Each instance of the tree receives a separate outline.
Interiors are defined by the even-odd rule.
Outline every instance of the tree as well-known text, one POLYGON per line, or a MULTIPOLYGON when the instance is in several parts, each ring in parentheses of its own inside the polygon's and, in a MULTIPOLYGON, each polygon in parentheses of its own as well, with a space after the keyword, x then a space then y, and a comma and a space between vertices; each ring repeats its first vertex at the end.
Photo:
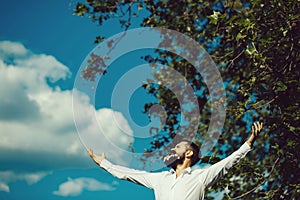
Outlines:
MULTIPOLYGON (((194 39, 204 46, 217 64, 223 79, 226 83, 227 105, 227 115, 224 127, 224 135, 219 138, 218 145, 214 149, 215 154, 210 157, 204 157, 201 162, 206 163, 213 163, 219 160, 218 156, 223 157, 229 154, 240 145, 239 141, 248 136, 246 128, 249 122, 260 120, 264 122, 266 130, 258 141, 256 147, 249 157, 245 159, 227 176, 208 192, 223 191, 227 186, 231 193, 224 195, 224 199, 296 199, 300 191, 300 169, 300 157, 297 151, 300 144, 299 122, 300 116, 299 102, 300 90, 300 58, 299 54, 300 36, 300 2, 296 0, 252 0, 248 1, 242 0, 229 1, 223 0, 211 0, 207 1, 199 0, 160 1, 148 0, 143 1, 137 0, 114 1, 108 0, 86 0, 86 3, 78 3, 74 10, 75 14, 82 16, 86 15, 101 26, 105 21, 117 18, 124 30, 130 29, 132 17, 139 17, 140 12, 147 16, 141 22, 141 27, 161 27, 178 31, 185 34, 194 39), (226 151, 222 151, 221 146, 226 146, 226 151)), ((161 148, 173 139, 180 112, 178 102, 172 93, 165 88, 152 84, 147 84, 143 87, 156 97, 159 103, 164 106, 167 114, 166 124, 164 130, 169 134, 157 138, 151 143, 148 152, 161 148)), ((160 51, 157 57, 145 55, 144 59, 153 64, 158 63, 167 64, 184 75, 197 90, 204 88, 197 98, 199 105, 205 105, 208 101, 208 92, 203 82, 197 78, 199 75, 189 63, 171 53, 160 51)), ((203 109, 201 113, 203 119, 199 126, 198 138, 203 137, 208 127, 209 118, 211 113, 209 109, 203 109)), ((97 73, 104 73, 93 69, 86 69, 85 78, 90 79, 97 73)), ((150 101, 145 107, 145 113, 152 106, 150 101)), ((104 38, 100 35, 94 42, 99 42, 104 38)))

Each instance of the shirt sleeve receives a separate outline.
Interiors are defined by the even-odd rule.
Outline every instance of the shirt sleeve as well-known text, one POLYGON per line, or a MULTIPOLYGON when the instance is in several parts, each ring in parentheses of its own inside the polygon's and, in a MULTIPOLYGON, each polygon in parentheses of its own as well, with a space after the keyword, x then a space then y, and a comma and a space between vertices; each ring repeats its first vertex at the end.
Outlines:
POLYGON ((112 163, 105 159, 101 161, 100 167, 101 167, 108 172, 114 176, 120 179, 125 180, 147 187, 154 190, 154 186, 159 182, 159 173, 151 173, 149 172, 132 169, 125 167, 117 165, 112 164, 112 163))
MULTIPOLYGON (((208 187, 212 186, 217 180, 227 173, 230 168, 235 164, 239 162, 251 149, 251 147, 245 142, 239 149, 226 158, 213 165, 208 168, 204 170, 203 175, 204 175, 204 180, 202 180, 205 186, 208 187)), ((203 176, 201 176, 201 180, 203 177, 203 176)))

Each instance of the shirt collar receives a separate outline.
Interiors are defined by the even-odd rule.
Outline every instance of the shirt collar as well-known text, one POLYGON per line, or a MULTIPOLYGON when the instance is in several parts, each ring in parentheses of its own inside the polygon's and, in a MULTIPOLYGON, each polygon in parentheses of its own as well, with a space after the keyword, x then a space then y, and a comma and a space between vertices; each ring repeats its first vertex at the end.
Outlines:
POLYGON ((192 170, 191 167, 186 168, 183 172, 183 173, 187 173, 190 174, 192 170))
MULTIPOLYGON (((186 174, 186 173, 190 174, 192 170, 191 167, 187 167, 189 168, 184 169, 182 173, 182 174, 186 174)), ((175 172, 175 171, 172 167, 170 170, 170 173, 174 174, 175 172)))

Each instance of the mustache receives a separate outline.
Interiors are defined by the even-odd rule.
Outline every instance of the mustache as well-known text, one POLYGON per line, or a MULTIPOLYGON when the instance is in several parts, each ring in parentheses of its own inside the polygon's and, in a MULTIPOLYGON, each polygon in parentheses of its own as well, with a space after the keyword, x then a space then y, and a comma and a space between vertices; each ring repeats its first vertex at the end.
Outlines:
POLYGON ((175 160, 180 159, 180 156, 178 154, 174 153, 173 154, 169 154, 164 157, 163 160, 164 162, 168 162, 172 160, 174 161, 175 160))

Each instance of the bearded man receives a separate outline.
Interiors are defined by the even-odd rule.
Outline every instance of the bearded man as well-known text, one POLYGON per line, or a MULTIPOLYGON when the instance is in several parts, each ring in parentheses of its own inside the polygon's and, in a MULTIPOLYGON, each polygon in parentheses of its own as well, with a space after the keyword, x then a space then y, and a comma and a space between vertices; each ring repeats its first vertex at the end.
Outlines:
POLYGON ((174 148, 171 149, 171 154, 167 155, 164 159, 166 165, 172 169, 170 171, 156 172, 149 172, 136 170, 113 164, 106 159, 104 153, 100 156, 95 155, 91 149, 88 150, 88 153, 95 163, 108 172, 119 179, 126 180, 139 184, 154 190, 155 198, 157 200, 203 200, 205 195, 205 190, 212 185, 224 175, 225 175, 232 166, 237 163, 253 148, 253 144, 262 128, 262 123, 257 122, 252 125, 252 133, 249 139, 237 150, 229 156, 209 167, 204 169, 192 169, 191 167, 195 165, 200 159, 199 147, 194 143, 187 140, 183 140, 176 144, 174 148))

